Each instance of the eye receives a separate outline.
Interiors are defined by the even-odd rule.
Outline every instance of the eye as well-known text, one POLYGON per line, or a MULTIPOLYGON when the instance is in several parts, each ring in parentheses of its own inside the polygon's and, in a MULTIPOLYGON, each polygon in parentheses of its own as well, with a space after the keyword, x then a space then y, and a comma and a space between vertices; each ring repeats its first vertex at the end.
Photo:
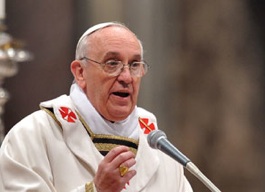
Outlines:
POLYGON ((112 60, 110 60, 105 63, 108 67, 117 67, 120 63, 120 61, 112 60))
POLYGON ((109 73, 112 73, 119 69, 121 65, 122 65, 120 61, 114 60, 110 60, 106 62, 104 68, 105 71, 109 73))
POLYGON ((134 62, 130 64, 130 67, 133 69, 137 69, 141 67, 141 63, 139 62, 134 62))

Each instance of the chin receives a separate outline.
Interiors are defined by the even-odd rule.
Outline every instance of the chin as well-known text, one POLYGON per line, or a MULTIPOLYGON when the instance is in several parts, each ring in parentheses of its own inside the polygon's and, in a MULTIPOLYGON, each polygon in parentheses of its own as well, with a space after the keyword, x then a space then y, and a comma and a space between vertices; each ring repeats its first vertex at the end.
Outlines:
POLYGON ((116 117, 112 116, 113 121, 121 121, 126 119, 129 115, 128 113, 128 115, 124 115, 114 116, 116 117))
POLYGON ((125 119, 130 115, 132 111, 130 110, 131 111, 126 110, 128 111, 119 111, 115 110, 115 112, 111 113, 112 115, 110 117, 112 121, 121 121, 125 119))

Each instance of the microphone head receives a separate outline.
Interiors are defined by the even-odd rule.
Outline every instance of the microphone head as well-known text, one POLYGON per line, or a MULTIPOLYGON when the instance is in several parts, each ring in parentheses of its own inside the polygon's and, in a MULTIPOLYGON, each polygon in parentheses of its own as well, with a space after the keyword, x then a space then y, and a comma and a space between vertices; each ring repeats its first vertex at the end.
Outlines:
POLYGON ((167 138, 165 133, 163 131, 159 130, 154 130, 148 134, 147 139, 148 143, 150 146, 151 147, 155 149, 158 149, 158 143, 160 139, 165 138, 165 139, 167 138))

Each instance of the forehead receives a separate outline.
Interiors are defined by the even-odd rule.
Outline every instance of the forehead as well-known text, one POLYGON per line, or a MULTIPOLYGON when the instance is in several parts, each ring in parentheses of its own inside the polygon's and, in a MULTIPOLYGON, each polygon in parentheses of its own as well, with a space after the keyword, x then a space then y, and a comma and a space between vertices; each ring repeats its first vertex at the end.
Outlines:
POLYGON ((129 29, 119 26, 111 26, 104 28, 97 31, 92 34, 88 37, 90 42, 90 46, 89 53, 108 54, 117 52, 117 54, 119 54, 126 51, 132 53, 130 54, 142 55, 142 51, 141 47, 140 42, 134 33, 132 33, 129 29))

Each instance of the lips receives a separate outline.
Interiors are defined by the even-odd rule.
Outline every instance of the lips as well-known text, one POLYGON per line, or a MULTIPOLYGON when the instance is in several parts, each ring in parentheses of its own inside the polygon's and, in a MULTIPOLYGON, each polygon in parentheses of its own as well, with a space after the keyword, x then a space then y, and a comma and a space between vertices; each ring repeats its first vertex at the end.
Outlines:
POLYGON ((129 96, 130 94, 127 92, 114 92, 112 93, 116 96, 123 97, 124 98, 129 96))

